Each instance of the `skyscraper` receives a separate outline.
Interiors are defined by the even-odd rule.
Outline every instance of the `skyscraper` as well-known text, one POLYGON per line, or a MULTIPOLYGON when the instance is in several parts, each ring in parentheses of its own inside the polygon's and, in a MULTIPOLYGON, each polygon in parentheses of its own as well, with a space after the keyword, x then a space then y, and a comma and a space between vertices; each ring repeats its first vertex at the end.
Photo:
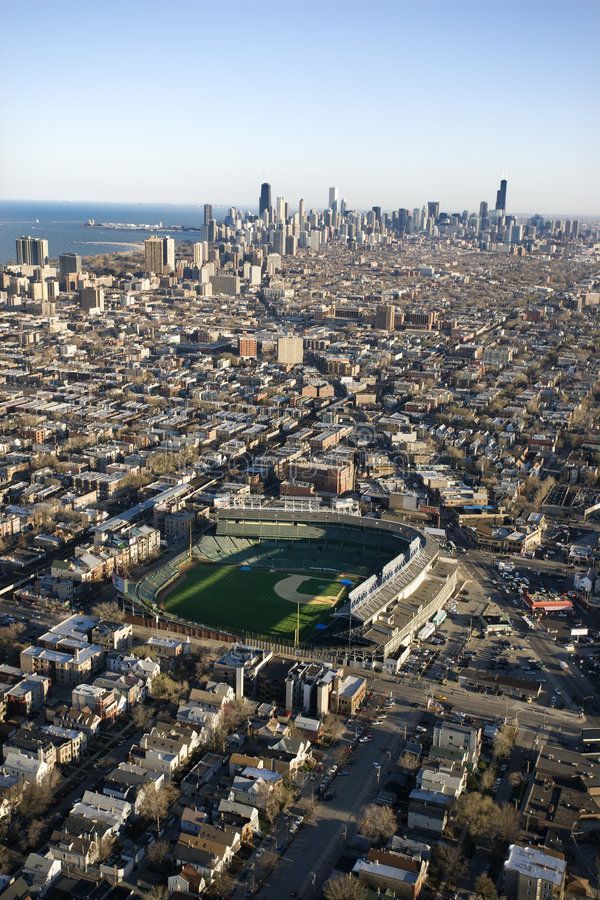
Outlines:
POLYGON ((277 197, 276 218, 278 223, 285 223, 287 218, 287 203, 284 197, 277 197))
POLYGON ((145 267, 146 271, 161 275, 168 270, 173 271, 175 267, 174 240, 169 237, 162 238, 154 235, 144 241, 145 267))
POLYGON ((329 187, 329 200, 328 207, 334 212, 338 212, 338 206, 339 202, 338 197, 338 187, 329 187))
POLYGON ((271 185, 267 182, 263 183, 262 182, 259 203, 259 214, 262 216, 265 211, 271 209, 271 185))
POLYGON ((213 219, 213 215, 212 204, 204 204, 204 226, 208 226, 213 219))
POLYGON ((23 265, 44 266, 48 264, 48 241, 45 239, 40 239, 29 236, 24 236, 16 239, 16 247, 17 263, 23 265))
POLYGON ((431 202, 431 201, 427 203, 427 213, 429 218, 437 221, 439 214, 440 210, 440 206, 439 202, 431 202))
POLYGON ((500 187, 497 192, 495 210, 505 212, 506 208, 507 179, 502 179, 500 183, 500 187))
POLYGON ((70 274, 76 274, 81 272, 82 270, 81 256, 74 253, 67 253, 59 255, 59 269, 61 277, 65 277, 70 274))
POLYGON ((195 242, 192 246, 193 252, 194 266, 199 267, 206 261, 207 257, 207 247, 204 242, 195 242))

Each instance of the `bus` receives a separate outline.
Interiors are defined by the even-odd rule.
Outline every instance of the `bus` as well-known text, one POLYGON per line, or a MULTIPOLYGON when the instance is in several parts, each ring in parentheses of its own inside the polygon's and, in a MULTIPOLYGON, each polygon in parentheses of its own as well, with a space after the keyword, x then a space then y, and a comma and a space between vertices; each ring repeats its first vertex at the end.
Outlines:
POLYGON ((523 621, 530 630, 534 630, 535 626, 533 622, 527 616, 523 616, 523 621))

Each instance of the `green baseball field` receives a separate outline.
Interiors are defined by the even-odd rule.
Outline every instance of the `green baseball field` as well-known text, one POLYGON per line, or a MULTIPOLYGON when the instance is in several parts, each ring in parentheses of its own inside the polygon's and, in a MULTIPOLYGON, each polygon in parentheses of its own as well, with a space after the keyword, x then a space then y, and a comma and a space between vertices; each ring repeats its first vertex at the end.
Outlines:
POLYGON ((277 639, 294 640, 299 609, 300 640, 307 640, 318 630, 316 626, 328 623, 336 606, 343 601, 352 585, 342 584, 341 579, 356 582, 362 579, 328 573, 321 576, 311 573, 276 571, 260 567, 242 567, 199 562, 191 567, 173 584, 161 594, 159 603, 169 612, 186 619, 211 627, 219 627, 229 631, 246 631, 277 639))

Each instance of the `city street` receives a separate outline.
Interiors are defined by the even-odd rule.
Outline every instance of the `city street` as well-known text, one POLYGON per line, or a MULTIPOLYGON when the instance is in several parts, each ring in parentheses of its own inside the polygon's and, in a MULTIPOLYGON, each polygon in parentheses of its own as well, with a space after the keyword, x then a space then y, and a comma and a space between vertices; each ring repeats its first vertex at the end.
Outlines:
MULTIPOLYGON (((386 774, 395 761, 404 740, 405 732, 410 733, 421 717, 421 713, 413 709, 391 707, 382 725, 369 728, 374 737, 371 743, 356 744, 349 776, 333 778, 332 787, 336 794, 332 801, 317 803, 310 818, 302 827, 257 895, 264 900, 279 900, 295 891, 298 897, 318 897, 321 887, 337 857, 356 832, 357 823, 362 807, 373 800, 385 782, 386 774), (373 764, 377 762, 382 765, 379 771, 373 764)), ((315 782, 309 781, 304 790, 305 796, 313 791, 315 782)))

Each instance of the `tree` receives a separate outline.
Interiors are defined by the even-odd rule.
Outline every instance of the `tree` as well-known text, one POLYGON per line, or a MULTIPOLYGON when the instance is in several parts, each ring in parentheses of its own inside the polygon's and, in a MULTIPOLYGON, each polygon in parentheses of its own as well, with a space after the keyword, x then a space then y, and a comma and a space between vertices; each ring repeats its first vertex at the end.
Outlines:
POLYGON ((194 677, 200 681, 207 677, 211 673, 213 664, 218 655, 213 649, 202 647, 191 657, 194 663, 194 677))
POLYGON ((507 758, 511 754, 516 738, 516 730, 513 726, 505 725, 496 733, 494 740, 493 750, 495 758, 507 758))
POLYGON ((463 854, 459 845, 455 844, 440 843, 435 846, 432 862, 432 866, 440 881, 447 881, 451 886, 455 885, 464 877, 466 870, 466 863, 463 854))
POLYGON ((54 798, 55 792, 62 780, 60 773, 54 768, 41 784, 29 783, 22 791, 18 805, 18 812, 23 819, 28 820, 42 816, 50 806, 54 798))
POLYGON ((494 883, 490 877, 486 874, 482 874, 477 877, 474 884, 475 892, 475 900, 498 900, 498 895, 494 883))
POLYGON ((327 714, 324 718, 322 724, 322 735, 325 740, 331 743, 335 743, 340 739, 344 732, 344 724, 341 717, 331 714, 327 714))
POLYGON ((92 607, 91 612, 93 616, 105 621, 119 623, 124 621, 124 613, 119 607, 116 602, 103 601, 96 604, 92 607))
POLYGON ((495 805, 491 797, 482 795, 476 792, 460 795, 454 803, 453 811, 458 825, 466 827, 470 835, 475 838, 483 834, 489 833, 489 824, 494 811, 495 805))
POLYGON ((416 771, 420 766, 420 759, 418 755, 409 751, 404 751, 400 757, 399 763, 402 768, 408 771, 416 771))
POLYGON ((168 900, 169 896, 169 891, 165 886, 161 885, 156 885, 148 891, 143 894, 144 900, 168 900))
POLYGON ((323 889, 323 897, 327 900, 365 900, 368 892, 364 883, 360 881, 351 874, 348 873, 343 875, 331 877, 326 883, 323 889))
POLYGON ((160 870, 164 867, 165 863, 168 859, 168 855, 170 847, 169 841, 165 839, 158 839, 148 849, 146 856, 149 866, 155 870, 160 870))
POLYGON ((179 683, 162 672, 154 678, 151 688, 152 695, 157 699, 165 699, 171 701, 177 700, 182 692, 179 683))
POLYGON ((343 768, 347 766, 351 756, 351 752, 349 746, 345 745, 341 745, 335 748, 332 755, 335 763, 339 768, 343 768))
POLYGON ((479 784, 481 791, 486 792, 490 791, 494 783, 495 777, 493 768, 490 766, 481 773, 479 784))
POLYGON ((522 784, 524 779, 522 772, 514 771, 509 773, 508 777, 508 781, 511 786, 515 788, 519 788, 522 784))
POLYGON ((382 844, 396 833, 397 824, 395 816, 392 809, 388 806, 379 806, 373 803, 365 806, 360 820, 359 827, 360 833, 382 844))
POLYGON ((489 825, 491 831, 496 837, 499 842, 510 843, 515 840, 518 834, 519 826, 519 814, 511 805, 507 804, 496 805, 491 821, 489 825))
POLYGON ((243 700, 235 700, 224 704, 222 712, 222 726, 230 733, 237 731, 241 725, 247 721, 248 713, 243 700))
POLYGON ((34 849, 39 848, 41 841, 41 837, 45 828, 45 822, 41 819, 37 818, 32 820, 27 830, 26 841, 26 846, 30 849, 34 849))
POLYGON ((149 709, 139 702, 133 708, 131 716, 135 727, 143 730, 146 726, 152 714, 150 709, 149 709))
POLYGON ((178 796, 178 792, 174 785, 169 783, 160 787, 150 786, 145 792, 140 807, 140 814, 147 819, 153 819, 156 824, 156 832, 160 835, 160 826, 161 822, 168 814, 171 805, 178 796))
POLYGON ((13 648, 19 639, 25 629, 24 623, 19 622, 15 622, 11 624, 0 628, 0 652, 5 653, 8 648, 13 648))
POLYGON ((268 784, 267 786, 268 794, 267 794, 264 805, 264 812, 265 818, 271 827, 281 812, 282 806, 282 801, 279 792, 275 790, 268 790, 268 784))
POLYGON ((222 871, 214 881, 211 884, 207 886, 205 896, 214 900, 228 897, 234 889, 235 883, 233 879, 227 871, 222 871))

